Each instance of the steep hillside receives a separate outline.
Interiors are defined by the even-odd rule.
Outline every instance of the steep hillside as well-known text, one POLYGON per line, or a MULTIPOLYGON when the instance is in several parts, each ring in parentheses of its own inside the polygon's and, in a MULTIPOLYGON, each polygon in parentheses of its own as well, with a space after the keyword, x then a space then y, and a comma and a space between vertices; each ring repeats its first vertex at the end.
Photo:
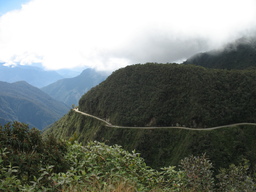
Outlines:
POLYGON ((244 69, 252 67, 256 67, 256 40, 252 38, 242 38, 235 41, 237 42, 231 43, 229 44, 222 49, 197 54, 186 61, 183 63, 188 64, 193 64, 203 66, 209 68, 230 69, 244 69))
POLYGON ((104 74, 96 71, 92 69, 85 69, 79 76, 72 78, 68 78, 60 80, 47 86, 42 88, 42 90, 51 96, 55 99, 63 102, 69 106, 73 104, 77 105, 79 100, 84 93, 85 93, 91 88, 95 86, 101 82, 106 79, 107 75, 104 74))
MULTIPOLYGON (((79 109, 90 114, 103 118, 115 125, 140 126, 164 126, 175 125, 193 127, 207 127, 242 122, 256 122, 256 112, 255 108, 256 102, 256 71, 251 70, 237 71, 233 70, 229 71, 225 70, 207 69, 198 66, 169 64, 154 64, 150 64, 129 66, 116 71, 103 82, 86 93, 79 101, 79 109)), ((256 130, 254 126, 243 126, 210 131, 195 131, 176 129, 152 129, 148 130, 134 129, 119 129, 106 127, 104 123, 71 111, 51 126, 44 134, 54 133, 58 138, 66 138, 73 137, 84 143, 90 140, 104 141, 109 144, 120 144, 126 149, 131 150, 136 149, 145 158, 147 163, 154 167, 160 167, 177 164, 179 160, 191 154, 200 154, 206 152, 216 166, 215 167, 219 168, 238 161, 244 157, 250 160, 255 166, 256 154, 255 141, 256 135, 256 130)))
POLYGON ((39 129, 42 129, 47 126, 54 122, 63 116, 69 110, 66 105, 55 100, 39 89, 23 81, 21 82, 12 83, 0 82, 0 121, 2 125, 8 121, 18 121, 23 122, 30 125, 31 127, 35 127, 39 129))
POLYGON ((80 110, 107 119, 114 124, 120 125, 143 126, 150 125, 165 126, 178 124, 193 127, 206 127, 241 122, 256 122, 256 100, 255 96, 256 92, 256 71, 238 71, 216 70, 208 70, 201 67, 172 64, 149 64, 145 65, 138 65, 130 66, 116 71, 105 81, 98 86, 92 89, 82 97, 79 103, 80 110))
POLYGON ((177 165, 180 160, 192 154, 195 155, 201 155, 202 153, 206 153, 213 163, 215 170, 217 170, 222 167, 228 167, 229 164, 233 163, 237 164, 244 158, 248 159, 253 167, 250 167, 256 171, 256 149, 255 145, 256 141, 256 130, 255 126, 244 126, 219 129, 211 131, 194 131, 179 129, 152 129, 148 130, 144 129, 118 129, 106 127, 105 125, 98 121, 89 117, 84 116, 75 112, 71 111, 61 119, 53 124, 50 129, 47 129, 44 133, 44 135, 53 134, 58 138, 70 139, 71 138, 76 139, 84 144, 95 140, 103 142, 109 145, 119 144, 129 151, 136 150, 145 160, 147 164, 155 168, 159 168, 164 166, 177 165))
POLYGON ((11 83, 19 81, 25 81, 32 85, 40 88, 56 81, 63 78, 61 75, 54 71, 45 71, 42 69, 37 67, 29 66, 24 66, 20 65, 13 67, 8 67, 3 65, 3 63, 0 63, 0 81, 3 81, 11 83))

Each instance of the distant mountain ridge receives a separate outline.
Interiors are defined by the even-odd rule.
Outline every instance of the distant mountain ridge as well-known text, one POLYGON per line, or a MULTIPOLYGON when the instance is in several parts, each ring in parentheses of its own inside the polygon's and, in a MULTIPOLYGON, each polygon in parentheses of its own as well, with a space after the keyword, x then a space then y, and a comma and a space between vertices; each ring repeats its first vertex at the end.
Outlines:
POLYGON ((92 69, 84 69, 81 74, 75 77, 71 78, 67 78, 59 80, 58 81, 51 84, 42 88, 41 90, 48 94, 55 99, 61 101, 66 104, 66 105, 71 106, 72 104, 77 105, 79 100, 83 94, 84 94, 93 87, 97 85, 107 78, 107 74, 102 72, 98 72, 92 69))
POLYGON ((39 89, 31 85, 24 81, 17 82, 13 83, 0 82, 0 123, 4 124, 9 121, 19 121, 28 124, 32 127, 35 127, 39 129, 42 129, 51 124, 60 118, 66 113, 68 112, 69 108, 64 104, 55 100, 45 93, 39 89))
POLYGON ((12 67, 4 66, 4 63, 0 63, 0 81, 11 83, 19 81, 25 81, 34 86, 40 88, 58 80, 63 78, 62 76, 55 71, 46 71, 38 67, 30 66, 25 66, 19 65, 12 67))
POLYGON ((192 64, 201 66, 209 68, 224 69, 244 69, 254 67, 256 68, 256 38, 241 38, 236 41, 225 46, 221 49, 214 50, 207 52, 203 53, 199 53, 187 59, 184 63, 185 64, 192 64))

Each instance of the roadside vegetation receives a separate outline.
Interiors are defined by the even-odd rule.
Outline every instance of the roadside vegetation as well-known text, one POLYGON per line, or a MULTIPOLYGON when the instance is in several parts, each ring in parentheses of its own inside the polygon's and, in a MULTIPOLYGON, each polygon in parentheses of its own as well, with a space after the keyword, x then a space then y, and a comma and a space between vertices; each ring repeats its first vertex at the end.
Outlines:
POLYGON ((181 160, 178 166, 170 166, 158 169, 154 169, 148 166, 140 155, 134 151, 128 152, 118 145, 109 146, 101 142, 91 141, 84 145, 77 142, 75 137, 71 137, 68 141, 60 141, 51 136, 42 137, 41 133, 35 129, 29 129, 27 125, 18 122, 14 122, 1 127, 0 132, 0 191, 69 191, 67 192, 84 191, 124 192, 147 191, 155 192, 168 191, 256 191, 255 178, 255 174, 251 171, 249 162, 244 159, 237 165, 232 164, 227 168, 220 169, 217 173, 213 171, 213 165, 207 157, 207 153, 197 156, 192 155, 181 160))

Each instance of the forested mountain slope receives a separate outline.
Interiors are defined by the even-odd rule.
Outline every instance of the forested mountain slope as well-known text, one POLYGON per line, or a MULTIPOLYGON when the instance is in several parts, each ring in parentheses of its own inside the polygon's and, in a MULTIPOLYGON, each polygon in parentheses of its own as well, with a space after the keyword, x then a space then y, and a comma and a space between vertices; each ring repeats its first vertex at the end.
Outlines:
POLYGON ((214 50, 208 52, 196 54, 183 63, 188 64, 193 64, 203 66, 209 68, 230 69, 244 69, 252 67, 256 67, 256 39, 254 38, 241 38, 234 42, 227 45, 223 48, 222 49, 214 50))
POLYGON ((148 64, 144 65, 138 65, 130 66, 116 71, 105 81, 91 90, 80 99, 79 106, 80 110, 100 117, 108 120, 114 124, 119 125, 145 126, 147 125, 160 126, 177 125, 175 124, 184 125, 190 127, 207 127, 242 122, 256 122, 256 100, 255 96, 256 92, 256 70, 247 71, 208 70, 201 67, 172 64, 148 64))
POLYGON ((69 108, 64 104, 55 100, 45 93, 39 89, 23 81, 19 82, 13 83, 0 82, 0 119, 1 125, 9 121, 18 121, 23 122, 30 125, 31 127, 35 127, 39 129, 42 129, 54 122, 60 118, 66 113, 68 112, 69 108))
MULTIPOLYGON (((170 64, 157 64, 149 63, 143 65, 139 64, 123 68, 116 71, 103 82, 86 93, 79 101, 79 110, 103 118, 115 125, 134 126, 166 126, 175 125, 191 127, 208 127, 243 122, 256 122, 256 97, 256 70, 226 70, 208 69, 198 66, 170 64)), ((200 154, 206 152, 218 168, 240 160, 244 157, 250 160, 255 166, 256 155, 255 146, 256 130, 254 126, 243 126, 210 131, 196 131, 173 129, 156 129, 152 130, 128 129, 118 129, 106 127, 104 123, 71 111, 56 123, 43 134, 52 133, 60 138, 76 138, 80 141, 85 143, 90 140, 104 141, 109 144, 120 144, 126 149, 131 150, 136 149, 145 158, 147 163, 154 167, 160 167, 171 164, 175 165, 183 158, 191 154, 200 154)))
POLYGON ((41 89, 55 99, 63 102, 69 106, 73 104, 77 105, 79 100, 84 93, 85 93, 91 88, 95 86, 101 82, 106 79, 107 75, 96 71, 92 69, 85 69, 79 76, 71 78, 68 78, 62 79, 45 87, 41 89))

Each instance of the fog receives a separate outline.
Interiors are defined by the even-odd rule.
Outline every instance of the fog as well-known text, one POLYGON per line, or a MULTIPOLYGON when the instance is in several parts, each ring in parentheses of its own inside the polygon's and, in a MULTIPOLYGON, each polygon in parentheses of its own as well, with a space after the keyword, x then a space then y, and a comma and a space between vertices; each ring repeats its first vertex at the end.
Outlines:
POLYGON ((254 0, 246 0, 242 1, 234 0, 211 0, 207 1, 199 0, 154 0, 148 1, 142 0, 138 1, 132 0, 127 1, 113 0, 96 0, 92 1, 86 0, 34 0, 22 5, 21 9, 8 12, 0 17, 0 62, 4 62, 8 65, 32 65, 40 63, 45 69, 52 70, 79 67, 90 67, 99 70, 111 71, 132 64, 150 62, 180 62, 196 53, 218 48, 243 36, 254 35, 256 27, 256 4, 254 0))

